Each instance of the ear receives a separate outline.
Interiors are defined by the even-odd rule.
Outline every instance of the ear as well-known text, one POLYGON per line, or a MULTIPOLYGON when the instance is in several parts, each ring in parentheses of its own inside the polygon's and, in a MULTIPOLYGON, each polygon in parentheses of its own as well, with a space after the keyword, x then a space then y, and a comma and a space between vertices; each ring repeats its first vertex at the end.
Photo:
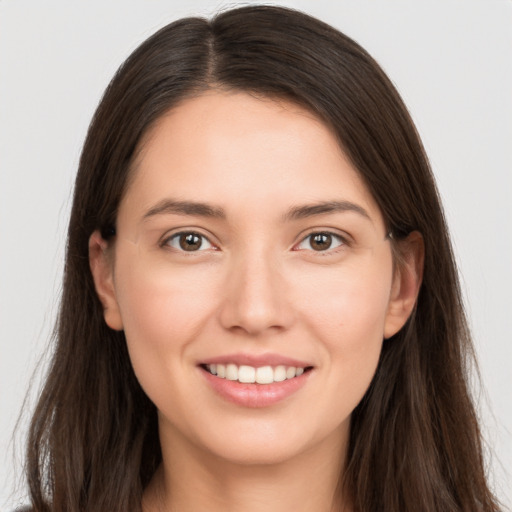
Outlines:
POLYGON ((113 273, 112 251, 108 247, 108 243, 101 235, 99 231, 95 231, 90 237, 89 242, 89 263, 95 286, 96 291, 103 307, 105 323, 114 330, 123 330, 123 325, 116 297, 114 284, 113 273))
POLYGON ((414 231, 405 239, 397 242, 399 255, 398 260, 395 266, 391 293, 387 311, 384 332, 384 339, 389 338, 398 332, 404 325, 410 316, 415 306, 419 292, 423 276, 424 254, 424 248, 423 237, 418 231, 414 231))

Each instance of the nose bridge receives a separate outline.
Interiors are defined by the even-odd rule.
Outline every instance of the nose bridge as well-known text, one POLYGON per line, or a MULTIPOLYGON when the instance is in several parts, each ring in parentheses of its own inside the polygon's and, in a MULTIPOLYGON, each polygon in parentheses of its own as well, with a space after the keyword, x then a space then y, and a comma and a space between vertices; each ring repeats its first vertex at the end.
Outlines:
POLYGON ((254 250, 254 246, 233 256, 226 278, 226 296, 222 306, 221 317, 224 327, 231 329, 240 329, 252 335, 260 333, 270 328, 284 328, 289 324, 291 317, 289 307, 286 301, 285 280, 279 260, 275 253, 260 246, 259 250, 254 250))

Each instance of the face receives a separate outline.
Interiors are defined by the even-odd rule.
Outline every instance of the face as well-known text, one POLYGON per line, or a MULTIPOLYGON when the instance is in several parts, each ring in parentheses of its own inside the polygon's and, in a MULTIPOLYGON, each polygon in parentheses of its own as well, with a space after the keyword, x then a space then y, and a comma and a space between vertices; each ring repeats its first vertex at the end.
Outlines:
POLYGON ((366 391, 375 372, 384 337, 396 333, 408 316, 402 310, 401 281, 393 271, 391 247, 379 208, 327 127, 311 114, 290 103, 256 98, 244 93, 227 93, 216 91, 187 100, 161 118, 146 135, 133 170, 133 176, 119 209, 115 241, 103 252, 93 248, 106 245, 95 234, 91 239, 91 265, 108 324, 115 329, 124 329, 132 364, 142 387, 158 409, 162 444, 186 443, 208 455, 242 463, 275 462, 289 459, 316 448, 339 449, 340 439, 346 439, 350 415, 366 391))

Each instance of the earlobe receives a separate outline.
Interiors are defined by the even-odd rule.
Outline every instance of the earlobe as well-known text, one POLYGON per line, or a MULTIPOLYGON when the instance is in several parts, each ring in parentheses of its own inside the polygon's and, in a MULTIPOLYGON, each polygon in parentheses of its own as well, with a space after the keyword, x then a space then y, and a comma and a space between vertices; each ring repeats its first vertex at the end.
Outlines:
POLYGON ((111 259, 111 255, 108 250, 108 243, 101 235, 99 231, 95 231, 89 238, 89 263, 95 286, 96 291, 103 307, 105 321, 109 327, 115 330, 123 330, 123 325, 122 320, 117 302, 115 291, 113 275, 113 265, 111 259))
POLYGON ((423 276, 424 256, 424 244, 422 235, 418 232, 414 231, 405 239, 398 242, 398 250, 400 253, 400 261, 396 265, 384 329, 384 338, 386 339, 396 334, 404 325, 410 316, 415 306, 419 292, 423 276))

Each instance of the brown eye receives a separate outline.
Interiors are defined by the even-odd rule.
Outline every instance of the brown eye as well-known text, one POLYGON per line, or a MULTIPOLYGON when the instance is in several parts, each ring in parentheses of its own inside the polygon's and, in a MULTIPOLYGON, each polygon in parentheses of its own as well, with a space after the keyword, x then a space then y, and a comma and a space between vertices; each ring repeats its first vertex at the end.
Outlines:
POLYGON ((179 251, 194 252, 212 248, 212 244, 204 236, 194 232, 182 232, 174 235, 167 240, 165 244, 179 251))
POLYGON ((316 232, 318 233, 313 233, 304 238, 301 242, 297 247, 297 249, 302 250, 312 250, 318 252, 326 251, 330 249, 334 249, 341 246, 345 244, 345 242, 342 237, 333 233, 325 232, 316 232))
POLYGON ((329 234, 320 233, 311 236, 310 244, 313 250, 319 251, 326 250, 330 248, 332 244, 332 236, 329 234))
POLYGON ((199 250, 202 244, 202 240, 201 237, 193 233, 188 234, 184 234, 180 235, 179 239, 179 243, 181 248, 186 251, 194 251, 199 250))

